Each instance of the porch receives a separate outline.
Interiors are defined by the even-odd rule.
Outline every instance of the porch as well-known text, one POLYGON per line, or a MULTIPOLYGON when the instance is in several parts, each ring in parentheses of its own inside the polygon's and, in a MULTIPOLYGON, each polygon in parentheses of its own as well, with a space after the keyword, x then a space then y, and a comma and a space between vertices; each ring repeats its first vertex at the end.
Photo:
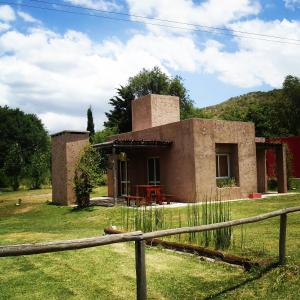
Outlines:
POLYGON ((257 176, 258 192, 264 194, 268 192, 268 186, 267 167, 266 158, 267 150, 271 150, 274 151, 276 158, 276 173, 278 188, 277 186, 278 193, 287 193, 288 191, 286 164, 286 146, 282 143, 278 143, 266 142, 264 138, 256 138, 256 146, 257 168, 257 176))
POLYGON ((121 197, 128 197, 130 194, 133 200, 139 201, 143 199, 148 202, 150 201, 149 188, 153 186, 151 196, 158 196, 159 201, 162 201, 159 195, 169 195, 172 188, 168 180, 170 172, 170 166, 168 163, 168 156, 169 150, 173 141, 161 140, 120 140, 116 139, 108 142, 94 145, 95 148, 100 150, 108 156, 108 195, 114 199, 114 203, 117 203, 117 199, 121 197))

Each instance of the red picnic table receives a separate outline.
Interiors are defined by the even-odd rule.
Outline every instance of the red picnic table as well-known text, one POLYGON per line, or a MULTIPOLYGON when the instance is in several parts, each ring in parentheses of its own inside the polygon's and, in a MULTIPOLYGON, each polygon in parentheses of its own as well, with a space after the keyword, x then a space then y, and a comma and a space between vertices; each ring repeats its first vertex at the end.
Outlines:
POLYGON ((156 197, 156 201, 158 204, 162 204, 161 193, 161 185, 136 185, 136 192, 138 197, 139 195, 139 193, 142 188, 146 193, 146 203, 148 204, 152 204, 152 196, 154 193, 156 197))

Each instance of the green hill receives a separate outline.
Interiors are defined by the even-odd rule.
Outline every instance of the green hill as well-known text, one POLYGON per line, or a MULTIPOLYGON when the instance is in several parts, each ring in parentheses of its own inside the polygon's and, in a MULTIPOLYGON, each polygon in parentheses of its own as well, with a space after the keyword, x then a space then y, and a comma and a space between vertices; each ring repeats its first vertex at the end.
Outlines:
POLYGON ((288 136, 297 134, 297 128, 298 116, 297 109, 292 101, 288 98, 287 98, 282 89, 276 89, 266 92, 252 92, 236 97, 231 98, 219 104, 201 109, 202 112, 206 117, 220 119, 238 121, 251 121, 255 123, 257 136, 273 137, 276 136, 288 136))

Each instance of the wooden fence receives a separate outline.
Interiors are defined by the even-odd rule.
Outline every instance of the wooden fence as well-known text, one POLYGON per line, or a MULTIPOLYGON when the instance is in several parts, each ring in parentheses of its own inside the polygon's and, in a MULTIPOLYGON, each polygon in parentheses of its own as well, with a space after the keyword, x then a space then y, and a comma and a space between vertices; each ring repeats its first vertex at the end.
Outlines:
POLYGON ((106 236, 88 238, 72 240, 67 240, 54 242, 27 244, 0 246, 0 257, 17 256, 38 254, 71 250, 107 245, 117 243, 135 241, 136 280, 136 295, 138 300, 143 300, 147 299, 146 273, 145 256, 145 240, 150 240, 156 238, 186 233, 197 232, 201 232, 223 228, 258 222, 275 217, 280 216, 279 245, 279 264, 285 264, 286 248, 286 238, 287 214, 300 211, 300 207, 291 207, 252 217, 218 223, 211 224, 192 227, 185 227, 163 230, 154 232, 144 233, 140 231, 106 236))

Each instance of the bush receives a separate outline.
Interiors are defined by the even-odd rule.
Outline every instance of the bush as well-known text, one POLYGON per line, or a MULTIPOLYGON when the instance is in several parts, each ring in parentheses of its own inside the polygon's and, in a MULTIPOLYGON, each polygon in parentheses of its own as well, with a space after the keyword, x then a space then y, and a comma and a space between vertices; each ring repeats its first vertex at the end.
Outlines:
POLYGON ((272 178, 268 180, 268 190, 276 190, 278 186, 277 181, 277 179, 276 178, 272 178))
POLYGON ((74 180, 74 189, 76 196, 76 201, 79 208, 89 207, 90 202, 90 193, 92 192, 92 188, 98 185, 104 173, 103 162, 102 156, 99 151, 98 151, 89 144, 84 150, 82 155, 79 160, 76 166, 74 180))
POLYGON ((226 187, 235 187, 236 185, 236 183, 235 178, 219 178, 221 179, 217 179, 217 187, 221 188, 226 187))

